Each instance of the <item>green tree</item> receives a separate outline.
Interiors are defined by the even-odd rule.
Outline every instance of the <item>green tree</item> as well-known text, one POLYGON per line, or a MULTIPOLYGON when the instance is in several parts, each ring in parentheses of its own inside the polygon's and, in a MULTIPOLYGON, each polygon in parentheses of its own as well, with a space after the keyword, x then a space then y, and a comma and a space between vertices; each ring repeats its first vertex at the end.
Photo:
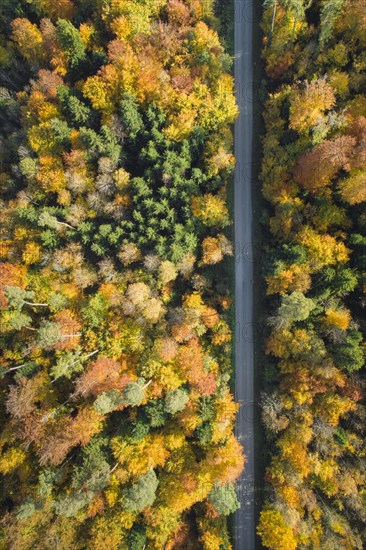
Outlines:
POLYGON ((138 525, 133 527, 130 531, 128 535, 128 546, 129 550, 144 550, 147 540, 145 529, 142 525, 138 525))
POLYGON ((52 132, 54 138, 57 145, 61 146, 63 148, 68 148, 70 144, 70 136, 72 129, 68 126, 67 122, 58 118, 53 118, 50 122, 50 129, 52 132))
POLYGON ((278 313, 281 318, 288 322, 302 321, 308 318, 311 312, 316 306, 313 300, 305 297, 303 293, 296 291, 289 295, 283 296, 280 307, 278 313))
POLYGON ((72 480, 72 487, 76 490, 85 490, 90 491, 93 493, 102 491, 107 486, 111 469, 107 461, 105 453, 102 448, 107 442, 100 438, 94 438, 83 451, 82 456, 83 461, 81 465, 75 469, 72 480))
POLYGON ((336 365, 341 368, 349 372, 357 371, 361 369, 365 363, 365 352, 362 344, 363 342, 363 336, 361 332, 355 329, 351 329, 347 331, 346 342, 337 344, 332 346, 331 349, 336 365))
POLYGON ((323 2, 320 15, 320 34, 319 41, 320 47, 324 47, 327 42, 332 38, 334 26, 335 21, 341 12, 344 5, 344 0, 327 0, 323 2))
POLYGON ((37 339, 40 346, 45 349, 50 349, 54 347, 57 343, 64 339, 69 338, 74 338, 82 335, 81 333, 73 334, 64 334, 62 327, 59 323, 51 321, 43 320, 38 331, 37 339))
POLYGON ((31 517, 32 515, 36 513, 38 507, 39 510, 39 505, 37 508, 37 503, 31 500, 28 500, 22 504, 19 508, 17 512, 17 519, 21 521, 24 521, 31 517))
POLYGON ((62 19, 57 20, 56 28, 57 38, 61 45, 67 57, 70 67, 74 69, 79 65, 79 63, 85 59, 85 47, 80 33, 69 20, 62 19))
POLYGON ((62 104, 63 111, 64 115, 68 118, 73 125, 80 126, 84 126, 90 124, 92 121, 92 111, 78 96, 74 94, 73 90, 65 86, 58 86, 57 90, 57 94, 62 104))
POLYGON ((218 485, 216 484, 209 494, 208 499, 210 503, 214 505, 219 515, 228 515, 235 512, 240 506, 240 504, 237 498, 234 485, 231 484, 227 485, 218 485))
POLYGON ((32 320, 31 317, 19 311, 13 311, 8 317, 8 322, 11 328, 15 330, 20 330, 24 327, 28 327, 32 324, 32 320))
POLYGON ((155 427, 153 428, 164 426, 167 420, 167 417, 165 403, 163 399, 156 400, 151 400, 144 408, 144 412, 151 427, 155 427))
POLYGON ((95 410, 101 414, 105 415, 111 412, 125 403, 123 396, 118 390, 114 389, 106 391, 99 395, 95 402, 93 406, 95 410))
POLYGON ((8 300, 10 307, 20 310, 25 305, 36 307, 48 307, 48 304, 42 303, 38 303, 31 301, 34 298, 35 294, 33 291, 28 291, 16 286, 5 286, 5 294, 8 300))
POLYGON ((331 294, 335 294, 339 296, 345 296, 351 292, 353 292, 357 286, 359 277, 356 271, 348 267, 344 267, 335 269, 331 267, 325 267, 320 273, 318 278, 315 282, 315 288, 319 288, 328 295, 331 294))
POLYGON ((30 157, 26 157, 20 161, 19 166, 20 171, 25 177, 29 178, 33 178, 37 174, 39 167, 37 160, 30 157))
POLYGON ((189 396, 188 396, 187 392, 181 389, 177 389, 171 391, 167 393, 165 401, 165 407, 167 412, 173 415, 183 410, 189 400, 189 396))
POLYGON ((123 391, 123 396, 124 402, 131 406, 139 406, 144 399, 145 395, 145 388, 148 386, 150 382, 144 385, 144 379, 141 379, 137 382, 132 382, 126 385, 123 391))
POLYGON ((69 518, 74 518, 83 508, 89 504, 93 497, 93 493, 89 492, 73 492, 65 496, 61 496, 58 500, 55 501, 54 507, 56 514, 69 518))
POLYGON ((53 378, 56 380, 62 377, 69 379, 76 373, 82 372, 84 369, 84 361, 98 353, 99 349, 86 355, 82 356, 80 349, 73 351, 67 351, 58 357, 56 362, 51 368, 50 372, 53 378))
POLYGON ((48 227, 52 229, 56 229, 56 230, 62 226, 67 227, 74 230, 75 228, 69 224, 68 223, 59 221, 56 217, 49 212, 45 211, 43 212, 42 212, 39 218, 39 222, 38 222, 41 227, 48 227))
POLYGON ((88 325, 93 328, 99 327, 104 321, 106 317, 110 305, 106 297, 100 293, 98 293, 91 297, 88 304, 83 308, 82 313, 83 318, 88 325))
POLYGON ((140 512, 147 507, 152 505, 156 496, 156 490, 158 486, 158 480, 154 470, 150 470, 147 474, 141 476, 135 484, 123 491, 124 498, 123 501, 123 506, 125 510, 135 512, 140 512))
POLYGON ((121 102, 120 103, 119 109, 122 121, 127 134, 128 138, 134 140, 144 127, 142 118, 139 112, 137 103, 136 102, 131 94, 125 93, 121 102))

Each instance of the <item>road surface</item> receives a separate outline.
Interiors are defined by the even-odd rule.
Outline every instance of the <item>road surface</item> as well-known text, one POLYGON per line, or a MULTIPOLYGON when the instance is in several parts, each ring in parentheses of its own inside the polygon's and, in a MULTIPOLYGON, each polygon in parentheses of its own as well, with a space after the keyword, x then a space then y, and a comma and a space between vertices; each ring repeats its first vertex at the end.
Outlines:
POLYGON ((236 159, 234 220, 235 218, 235 324, 236 328, 235 349, 235 396, 240 405, 236 426, 236 435, 243 446, 246 457, 245 469, 238 482, 238 497, 241 505, 235 516, 235 528, 234 541, 236 550, 255 550, 254 479, 254 427, 253 423, 254 403, 254 381, 253 280, 252 191, 253 113, 252 27, 254 18, 253 2, 249 0, 235 0, 235 24, 234 28, 235 48, 234 67, 236 94, 240 113, 235 125, 235 153, 236 159))

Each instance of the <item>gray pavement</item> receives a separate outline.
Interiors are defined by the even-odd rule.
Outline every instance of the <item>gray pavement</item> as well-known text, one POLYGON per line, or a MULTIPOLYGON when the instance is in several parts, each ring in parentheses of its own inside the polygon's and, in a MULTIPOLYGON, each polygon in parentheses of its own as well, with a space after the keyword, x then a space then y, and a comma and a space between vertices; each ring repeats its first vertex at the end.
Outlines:
POLYGON ((253 112, 253 75, 252 50, 253 2, 248 0, 235 0, 235 57, 234 66, 236 93, 240 113, 235 125, 235 154, 236 158, 234 215, 235 221, 235 354, 235 396, 240 405, 236 426, 236 435, 243 446, 246 458, 245 469, 237 483, 238 495, 241 505, 235 516, 235 533, 234 538, 235 550, 255 550, 254 476, 254 427, 253 422, 254 408, 254 381, 253 280, 252 192, 253 112))

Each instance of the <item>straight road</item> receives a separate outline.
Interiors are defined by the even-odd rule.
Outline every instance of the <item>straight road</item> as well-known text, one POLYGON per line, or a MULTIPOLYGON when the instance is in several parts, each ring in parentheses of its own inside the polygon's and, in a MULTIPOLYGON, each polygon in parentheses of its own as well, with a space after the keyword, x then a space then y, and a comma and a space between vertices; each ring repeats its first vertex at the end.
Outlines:
POLYGON ((253 132, 253 64, 252 59, 253 23, 254 17, 253 0, 235 0, 235 21, 234 32, 235 56, 234 67, 236 95, 240 113, 235 125, 235 155, 236 159, 234 216, 235 222, 235 324, 236 328, 235 351, 235 397, 240 406, 236 427, 236 435, 243 446, 246 457, 245 469, 238 482, 238 497, 241 505, 235 516, 235 550, 255 550, 254 473, 254 426, 253 422, 254 406, 254 369, 253 292, 253 246, 252 223, 252 174, 253 132))

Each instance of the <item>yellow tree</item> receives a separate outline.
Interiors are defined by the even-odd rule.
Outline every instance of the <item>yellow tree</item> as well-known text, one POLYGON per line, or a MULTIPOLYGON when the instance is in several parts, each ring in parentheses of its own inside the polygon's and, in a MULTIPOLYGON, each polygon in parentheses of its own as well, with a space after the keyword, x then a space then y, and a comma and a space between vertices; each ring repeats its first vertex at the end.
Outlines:
POLYGON ((224 199, 217 195, 208 193, 198 197, 194 197, 192 201, 192 208, 193 214, 203 222, 206 226, 225 226, 228 222, 228 211, 224 199))
POLYGON ((167 460, 170 454, 164 444, 164 438, 162 434, 157 433, 153 435, 148 435, 142 440, 135 442, 129 442, 119 437, 112 439, 112 445, 113 455, 124 468, 126 472, 127 477, 137 478, 154 468, 159 466, 163 467, 167 460))
POLYGON ((350 177, 341 181, 339 184, 339 190, 344 201, 352 205, 358 204, 366 201, 366 172, 363 170, 351 172, 350 177))
POLYGON ((333 265, 338 263, 343 264, 348 261, 350 252, 343 242, 339 242, 336 238, 328 234, 320 234, 313 229, 306 226, 297 234, 296 239, 297 243, 303 246, 307 249, 309 260, 309 265, 312 271, 316 271, 327 265, 333 265))
POLYGON ((216 237, 207 237, 203 240, 202 245, 202 263, 208 265, 212 265, 218 263, 223 259, 224 255, 232 255, 233 253, 231 244, 228 240, 223 234, 220 234, 216 237))
POLYGON ((325 321, 326 325, 330 326, 334 326, 342 330, 348 330, 351 320, 351 315, 349 310, 345 309, 340 309, 328 308, 325 313, 325 321))
POLYGON ((43 46, 43 40, 41 32, 36 25, 31 23, 27 18, 17 18, 12 21, 12 37, 16 45, 20 52, 27 61, 35 63, 42 63, 45 59, 45 52, 43 46))
POLYGON ((324 78, 314 80, 309 84, 307 81, 303 90, 296 88, 293 92, 290 99, 290 128, 299 132, 303 132, 313 127, 317 122, 320 115, 325 111, 329 110, 335 105, 336 101, 333 89, 324 78))
POLYGON ((280 512, 272 508, 262 511, 260 515, 260 519, 257 530, 258 533, 261 538, 264 545, 272 550, 295 550, 297 547, 297 541, 292 529, 287 524, 284 518, 280 512))
POLYGON ((50 19, 57 20, 58 18, 67 19, 72 19, 74 12, 74 4, 72 0, 59 0, 56 7, 55 3, 51 0, 36 0, 36 2, 42 10, 50 19))
POLYGON ((297 291, 301 292, 305 294, 310 289, 311 283, 311 278, 307 266, 303 265, 292 264, 287 268, 275 275, 267 277, 267 294, 269 295, 278 293, 282 295, 297 291))

